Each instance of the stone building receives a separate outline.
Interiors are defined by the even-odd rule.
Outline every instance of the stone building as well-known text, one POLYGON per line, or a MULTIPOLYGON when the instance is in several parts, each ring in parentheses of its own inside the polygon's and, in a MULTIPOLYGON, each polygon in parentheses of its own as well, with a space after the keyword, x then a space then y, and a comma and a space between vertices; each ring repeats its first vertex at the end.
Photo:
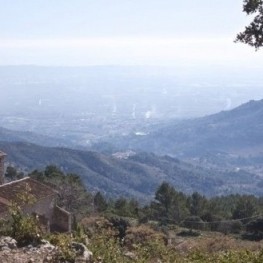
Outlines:
POLYGON ((1 186, 4 182, 4 173, 5 171, 4 166, 4 162, 6 154, 0 151, 0 184, 1 186))
POLYGON ((58 206, 57 205, 57 199, 58 193, 53 189, 49 186, 40 182, 29 177, 7 183, 4 183, 4 158, 6 155, 0 151, 0 176, 2 184, 0 186, 0 218, 8 218, 8 210, 11 204, 15 202, 20 202, 18 198, 26 193, 32 198, 32 203, 23 205, 23 212, 27 214, 33 214, 38 217, 42 227, 48 232, 50 231, 67 232, 71 231, 71 214, 58 206))

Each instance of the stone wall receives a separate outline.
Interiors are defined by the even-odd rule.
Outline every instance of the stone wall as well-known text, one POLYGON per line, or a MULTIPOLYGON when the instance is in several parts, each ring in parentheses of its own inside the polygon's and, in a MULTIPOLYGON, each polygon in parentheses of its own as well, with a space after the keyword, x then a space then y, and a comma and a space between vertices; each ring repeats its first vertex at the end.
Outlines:
POLYGON ((4 159, 5 157, 4 156, 0 156, 0 184, 3 184, 4 182, 4 171, 5 173, 4 164, 4 159))
POLYGON ((51 227, 51 231, 64 232, 71 232, 71 223, 72 225, 71 218, 71 214, 63 209, 57 206, 54 209, 53 213, 53 217, 51 227))
MULTIPOLYGON (((23 213, 37 216, 41 225, 42 230, 46 232, 54 231, 59 232, 71 232, 71 226, 72 222, 71 217, 71 213, 68 212, 61 208, 56 205, 56 195, 52 195, 36 201, 33 205, 27 205, 23 207, 23 213)), ((0 212, 0 218, 7 219, 10 217, 8 210, 0 212)))
POLYGON ((35 214, 39 216, 40 222, 40 223, 44 224, 46 224, 42 226, 47 230, 48 233, 50 230, 50 226, 52 223, 53 217, 53 213, 54 209, 56 206, 56 197, 54 194, 53 196, 49 196, 42 199, 36 201, 33 205, 29 205, 25 207, 23 209, 25 213, 31 214, 35 214))
POLYGON ((39 215, 43 215, 50 220, 52 219, 53 210, 56 204, 56 196, 49 196, 37 201, 32 205, 28 206, 24 209, 24 211, 29 213, 33 213, 33 212, 39 215))

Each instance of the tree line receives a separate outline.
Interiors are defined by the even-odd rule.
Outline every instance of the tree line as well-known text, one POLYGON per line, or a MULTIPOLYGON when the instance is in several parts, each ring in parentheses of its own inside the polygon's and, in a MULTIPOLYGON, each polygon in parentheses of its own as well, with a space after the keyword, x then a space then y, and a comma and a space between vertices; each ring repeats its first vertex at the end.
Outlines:
MULTIPOLYGON (((107 198, 100 192, 93 193, 89 192, 79 176, 75 174, 67 174, 62 171, 56 166, 51 165, 46 167, 43 171, 35 170, 28 175, 33 178, 42 182, 50 185, 58 191, 58 204, 72 213, 78 219, 91 214, 97 214, 109 217, 133 218, 138 220, 140 223, 155 222, 160 226, 178 225, 193 229, 238 233, 248 225, 249 232, 257 235, 262 231, 263 223, 263 197, 258 197, 251 195, 247 195, 233 194, 225 196, 217 196, 209 198, 197 192, 190 194, 186 194, 177 190, 175 187, 166 182, 161 183, 154 195, 154 199, 146 204, 142 203, 138 200, 131 198, 120 197, 116 198, 107 198)), ((24 176, 14 168, 7 168, 6 176, 8 180, 14 180, 24 176)))

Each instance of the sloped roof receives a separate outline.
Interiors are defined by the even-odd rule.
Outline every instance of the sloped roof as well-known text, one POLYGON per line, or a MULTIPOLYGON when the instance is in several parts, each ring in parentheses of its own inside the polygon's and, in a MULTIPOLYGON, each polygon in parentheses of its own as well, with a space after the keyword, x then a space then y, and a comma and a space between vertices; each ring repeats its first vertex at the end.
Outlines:
POLYGON ((29 191, 29 193, 33 195, 36 200, 36 201, 44 198, 48 196, 57 195, 56 191, 50 187, 40 182, 29 177, 25 177, 25 178, 8 183, 1 185, 0 186, 0 205, 3 204, 7 205, 7 201, 8 202, 16 201, 18 195, 25 193, 25 191, 29 191), (6 200, 5 202, 3 201, 6 200))

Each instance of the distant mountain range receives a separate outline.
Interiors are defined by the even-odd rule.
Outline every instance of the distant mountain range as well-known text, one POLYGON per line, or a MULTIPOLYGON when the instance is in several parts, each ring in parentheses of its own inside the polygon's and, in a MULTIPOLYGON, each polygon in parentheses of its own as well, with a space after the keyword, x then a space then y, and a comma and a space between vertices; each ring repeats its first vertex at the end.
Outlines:
POLYGON ((222 172, 215 170, 203 168, 189 164, 167 156, 160 157, 150 153, 139 153, 123 159, 98 153, 62 148, 50 148, 22 142, 0 142, 0 149, 8 154, 8 162, 28 171, 36 169, 42 169, 46 166, 52 164, 56 165, 66 172, 79 174, 89 189, 93 191, 101 191, 111 196, 130 196, 145 200, 151 197, 160 183, 164 181, 169 182, 179 190, 188 193, 195 191, 200 192, 209 196, 233 193, 243 193, 261 195, 263 181, 260 177, 241 170, 235 171, 222 172))
POLYGON ((53 137, 66 138, 75 144, 88 146, 92 143, 97 142, 109 136, 120 136, 135 131, 146 130, 149 125, 153 125, 173 119, 182 119, 198 117, 217 112, 223 109, 229 109, 245 102, 248 97, 256 99, 263 98, 263 92, 260 72, 255 69, 250 69, 250 74, 233 68, 229 69, 218 67, 190 65, 191 67, 180 65, 176 67, 134 66, 100 66, 78 67, 46 67, 27 65, 29 66, 0 66, 0 126, 13 130, 30 131, 53 137))
POLYGON ((43 135, 32 132, 24 131, 17 131, 8 129, 1 127, 0 128, 0 139, 1 141, 12 142, 23 142, 34 143, 40 145, 53 147, 60 146, 68 146, 72 145, 68 140, 61 138, 56 138, 43 135))
MULTIPOLYGON (((112 137, 93 145, 92 149, 96 151, 106 151, 110 152, 119 151, 124 151, 131 149, 136 151, 153 152, 159 155, 168 155, 181 158, 206 156, 208 154, 234 154, 242 157, 263 155, 263 100, 258 101, 251 101, 232 110, 226 111, 200 118, 185 120, 181 121, 175 120, 171 120, 158 125, 148 126, 147 131, 136 132, 127 136, 120 136, 112 137)), ((76 146, 68 137, 64 138, 56 138, 31 132, 16 131, 0 127, 0 140, 12 142, 26 142, 33 143, 38 145, 54 147, 67 147, 69 148, 80 147, 80 145, 76 146)))
POLYGON ((130 149, 151 152, 158 154, 165 154, 182 158, 189 157, 197 157, 204 156, 208 154, 216 154, 220 153, 235 154, 242 157, 247 156, 254 156, 263 153, 263 100, 258 101, 251 101, 232 110, 220 112, 220 113, 200 118, 181 121, 170 121, 152 130, 143 136, 139 136, 134 134, 124 137, 115 138, 110 141, 115 148, 122 149, 130 149))
POLYGON ((263 179, 261 175, 263 156, 263 100, 259 101, 251 101, 232 110, 196 119, 181 121, 172 121, 153 127, 148 131, 121 137, 112 138, 104 143, 94 145, 94 149, 104 150, 105 153, 69 149, 64 147, 68 142, 62 139, 57 139, 28 132, 18 132, 0 128, 0 149, 8 153, 8 161, 25 170, 42 169, 47 165, 54 164, 58 166, 66 172, 78 173, 83 179, 89 189, 93 191, 99 190, 112 196, 124 195, 132 196, 142 199, 146 199, 153 195, 155 190, 162 181, 167 181, 174 185, 178 190, 189 193, 197 191, 207 195, 217 195, 233 193, 242 193, 262 195, 263 179), (192 164, 177 159, 191 160, 192 164), (135 152, 131 155, 127 154, 128 149, 135 152), (250 169, 244 169, 242 165, 246 165, 250 169), (194 162, 195 159, 206 161, 194 162), (231 166, 226 165, 231 161, 233 162, 231 166), (212 164, 217 161, 217 165, 212 164))

